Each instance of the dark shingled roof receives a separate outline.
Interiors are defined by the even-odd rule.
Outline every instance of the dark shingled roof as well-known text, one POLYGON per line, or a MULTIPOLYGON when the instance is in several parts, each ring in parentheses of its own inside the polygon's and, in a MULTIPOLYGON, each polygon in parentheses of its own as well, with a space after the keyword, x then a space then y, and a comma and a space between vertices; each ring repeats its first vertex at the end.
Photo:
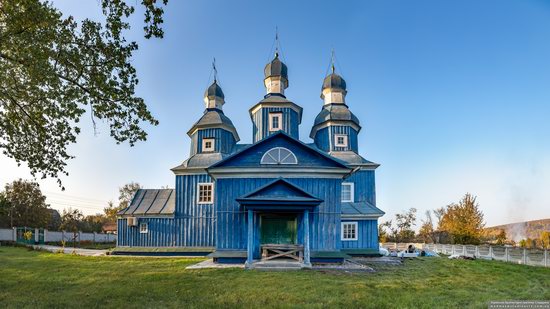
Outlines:
POLYGON ((175 171, 183 169, 192 168, 206 168, 213 164, 226 158, 230 154, 214 153, 197 153, 183 162, 182 164, 178 166, 173 168, 172 171, 175 171))
POLYGON ((150 215, 173 215, 175 210, 175 189, 139 189, 135 194, 129 206, 118 213, 118 215, 129 216, 141 215, 145 216, 150 215))
POLYGON ((211 109, 206 109, 203 115, 192 127, 188 132, 188 136, 189 135, 198 128, 210 128, 222 125, 234 132, 232 132, 235 136, 235 138, 238 142, 239 138, 234 126, 232 122, 228 117, 224 115, 223 111, 215 108, 209 108, 211 109))
POLYGON ((342 215, 355 216, 359 217, 362 216, 380 217, 386 213, 375 206, 365 201, 363 202, 352 202, 354 203, 346 202, 342 202, 341 211, 342 215))
POLYGON ((264 71, 265 78, 267 78, 273 76, 280 76, 288 80, 288 73, 287 66, 279 59, 278 54, 277 52, 274 59, 269 63, 265 66, 264 71))
POLYGON ((210 98, 217 97, 224 98, 224 94, 221 88, 217 83, 215 79, 214 82, 209 86, 205 92, 204 97, 208 97, 210 98))
POLYGON ((313 138, 312 136, 316 129, 316 126, 328 121, 350 121, 354 123, 360 127, 360 122, 358 118, 353 114, 345 104, 337 103, 333 103, 323 107, 321 111, 317 116, 314 122, 311 132, 310 137, 313 138))
POLYGON ((337 89, 341 90, 346 91, 346 83, 344 79, 342 77, 335 73, 331 73, 331 74, 325 77, 322 88, 323 90, 327 88, 337 89))
POLYGON ((352 151, 336 151, 332 152, 328 153, 333 157, 337 158, 349 164, 350 165, 357 165, 366 166, 377 167, 380 165, 378 164, 373 162, 365 159, 360 155, 352 151))

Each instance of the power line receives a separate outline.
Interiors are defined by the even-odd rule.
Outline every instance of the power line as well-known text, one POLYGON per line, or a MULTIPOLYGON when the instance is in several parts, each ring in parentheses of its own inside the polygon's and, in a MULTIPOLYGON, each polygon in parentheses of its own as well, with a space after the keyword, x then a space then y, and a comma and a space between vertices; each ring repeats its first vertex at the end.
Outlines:
POLYGON ((86 200, 102 202, 106 202, 105 200, 101 200, 92 198, 77 196, 64 194, 53 192, 44 191, 48 195, 57 195, 61 197, 71 198, 75 199, 86 200))

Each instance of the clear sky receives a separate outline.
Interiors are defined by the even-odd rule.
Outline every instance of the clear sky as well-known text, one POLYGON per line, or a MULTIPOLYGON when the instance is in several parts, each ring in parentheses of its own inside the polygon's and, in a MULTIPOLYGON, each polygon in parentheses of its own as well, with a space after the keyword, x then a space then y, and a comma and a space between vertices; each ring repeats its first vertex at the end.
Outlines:
MULTIPOLYGON (((169 169, 181 163, 189 154, 189 139, 186 132, 201 115, 204 108, 202 98, 209 81, 212 57, 216 57, 220 81, 226 96, 225 112, 235 124, 243 143, 250 143, 252 127, 247 110, 264 96, 263 67, 270 60, 275 28, 279 28, 284 62, 288 65, 290 85, 286 96, 304 108, 300 134, 303 141, 310 142, 309 132, 315 116, 321 110, 320 87, 328 68, 331 48, 336 50, 337 68, 348 83, 347 105, 361 120, 363 128, 359 136, 360 155, 381 164, 377 174, 377 206, 388 213, 382 221, 405 209, 416 207, 420 213, 455 202, 467 192, 477 195, 488 225, 550 217, 550 1, 480 0, 469 1, 193 1, 170 0, 165 17, 165 38, 161 40, 143 40, 141 13, 136 15, 130 37, 141 43, 133 61, 140 77, 139 93, 160 122, 160 126, 148 128, 149 140, 132 147, 115 144, 106 126, 100 124, 98 136, 93 134, 91 121, 86 117, 77 144, 69 148, 76 158, 68 163, 69 177, 62 178, 67 189, 62 193, 53 180, 40 181, 53 208, 79 207, 86 213, 100 211, 107 201, 117 199, 117 187, 134 180, 148 188, 173 187, 175 178, 169 169)), ((55 0, 55 5, 77 18, 101 18, 99 0, 55 0)), ((27 170, 5 157, 0 157, 0 184, 20 177, 30 178, 27 170)))

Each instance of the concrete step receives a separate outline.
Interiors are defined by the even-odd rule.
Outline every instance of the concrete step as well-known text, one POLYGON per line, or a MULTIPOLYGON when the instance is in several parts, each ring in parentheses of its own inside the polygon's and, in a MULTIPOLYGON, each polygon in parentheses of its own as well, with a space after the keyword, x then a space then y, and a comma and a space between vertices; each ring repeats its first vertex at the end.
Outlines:
POLYGON ((312 266, 308 266, 303 263, 288 261, 259 261, 254 263, 247 268, 252 269, 260 270, 275 271, 283 271, 300 270, 304 268, 309 268, 312 266))

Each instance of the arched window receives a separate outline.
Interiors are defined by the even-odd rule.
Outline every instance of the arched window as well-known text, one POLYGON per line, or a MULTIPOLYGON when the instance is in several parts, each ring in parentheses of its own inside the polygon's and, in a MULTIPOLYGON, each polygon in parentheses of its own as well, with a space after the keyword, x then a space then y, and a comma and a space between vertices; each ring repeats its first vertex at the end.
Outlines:
POLYGON ((297 164, 297 159, 295 155, 289 150, 285 148, 281 147, 276 147, 271 149, 264 154, 261 159, 261 164, 271 164, 275 165, 284 164, 297 164))

